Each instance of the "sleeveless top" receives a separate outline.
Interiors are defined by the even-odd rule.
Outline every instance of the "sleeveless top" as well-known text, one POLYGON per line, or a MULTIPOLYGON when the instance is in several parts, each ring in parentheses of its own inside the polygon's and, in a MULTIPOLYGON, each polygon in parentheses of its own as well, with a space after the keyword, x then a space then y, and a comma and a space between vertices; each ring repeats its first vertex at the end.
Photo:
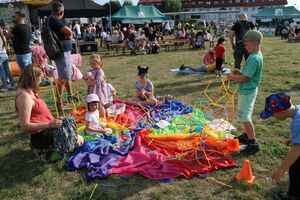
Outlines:
MULTIPOLYGON (((34 104, 34 105, 32 108, 30 118, 30 122, 33 123, 44 123, 53 121, 55 119, 50 112, 45 102, 34 92, 35 98, 34 100, 33 98, 34 104)), ((30 131, 29 134, 35 134, 40 132, 44 130, 38 130, 36 131, 30 131)), ((15 99, 15 106, 17 113, 18 111, 18 109, 16 103, 16 99, 22 92, 18 94, 17 95, 15 99)))

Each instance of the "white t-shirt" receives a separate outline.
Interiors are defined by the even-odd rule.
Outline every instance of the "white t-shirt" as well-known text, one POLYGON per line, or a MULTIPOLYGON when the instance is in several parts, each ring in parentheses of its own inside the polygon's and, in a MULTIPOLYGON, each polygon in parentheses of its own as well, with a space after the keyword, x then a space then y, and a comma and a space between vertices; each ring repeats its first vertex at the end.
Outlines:
POLYGON ((178 23, 178 30, 181 29, 181 23, 178 23))
POLYGON ((111 35, 107 34, 106 36, 106 40, 107 42, 111 42, 111 35))
POLYGON ((207 33, 207 38, 208 40, 212 40, 212 35, 209 33, 207 33))
POLYGON ((101 32, 100 37, 104 40, 105 40, 107 35, 106 32, 101 32))
POLYGON ((296 29, 294 28, 298 25, 297 24, 296 22, 292 22, 290 25, 291 30, 292 29, 296 29))
MULTIPOLYGON (((100 123, 99 115, 99 111, 97 109, 95 112, 87 111, 85 118, 85 120, 91 122, 91 127, 93 128, 97 128, 97 129, 101 128, 100 123)), ((99 134, 98 132, 94 132, 86 130, 87 134, 91 136, 93 136, 99 134)))
POLYGON ((113 100, 113 91, 115 90, 111 84, 107 83, 107 90, 108 100, 112 102, 113 100))
POLYGON ((79 24, 75 24, 73 28, 73 30, 74 28, 79 36, 81 33, 80 27, 79 24))
POLYGON ((137 41, 144 40, 146 40, 145 34, 140 35, 139 33, 136 38, 137 41))

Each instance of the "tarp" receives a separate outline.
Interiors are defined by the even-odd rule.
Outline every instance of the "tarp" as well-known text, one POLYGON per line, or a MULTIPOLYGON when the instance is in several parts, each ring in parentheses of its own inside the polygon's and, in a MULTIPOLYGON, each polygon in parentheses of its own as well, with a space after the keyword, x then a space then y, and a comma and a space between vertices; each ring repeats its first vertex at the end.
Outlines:
POLYGON ((267 7, 262 10, 253 16, 254 17, 257 19, 266 19, 264 18, 271 19, 286 19, 299 18, 300 16, 300 11, 298 10, 293 6, 284 7, 278 6, 280 7, 267 7))
POLYGON ((137 6, 124 6, 116 13, 112 16, 112 20, 114 21, 131 20, 149 20, 164 19, 166 20, 171 18, 167 16, 162 13, 156 8, 152 5, 146 6, 139 5, 137 6))
MULTIPOLYGON (((90 0, 56 0, 64 4, 64 7, 65 11, 64 17, 68 18, 75 17, 101 17, 107 15, 109 12, 105 7, 98 4, 90 0)), ((42 7, 38 9, 38 15, 41 16, 49 16, 51 13, 53 1, 51 3, 42 7)))
MULTIPOLYGON (((124 137, 128 143, 120 142, 122 140, 119 134, 108 136, 102 135, 97 139, 93 141, 86 141, 83 146, 77 149, 69 159, 65 167, 68 170, 74 170, 87 167, 88 171, 85 177, 90 178, 100 177, 103 178, 110 174, 114 174, 126 176, 131 176, 138 173, 150 179, 156 180, 165 179, 172 179, 182 175, 189 179, 195 174, 201 174, 210 173, 221 168, 228 167, 237 167, 232 159, 230 153, 226 149, 226 143, 223 141, 218 141, 214 135, 209 132, 208 128, 204 128, 205 117, 201 110, 186 105, 180 102, 166 100, 155 107, 137 107, 127 106, 124 115, 128 117, 126 121, 116 119, 121 125, 131 128, 125 132, 130 133, 130 137, 124 137), (155 122, 162 119, 173 122, 168 128, 162 129, 155 128, 155 122), (180 125, 186 123, 186 125, 180 125)), ((119 127, 113 128, 109 122, 107 126, 115 130, 119 127)))

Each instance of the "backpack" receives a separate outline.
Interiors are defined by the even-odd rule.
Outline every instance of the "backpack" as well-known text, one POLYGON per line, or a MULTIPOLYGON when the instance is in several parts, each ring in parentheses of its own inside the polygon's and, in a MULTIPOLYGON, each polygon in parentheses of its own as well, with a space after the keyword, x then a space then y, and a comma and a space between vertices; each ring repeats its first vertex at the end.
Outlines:
POLYGON ((158 46, 156 45, 155 44, 152 48, 152 54, 157 54, 158 52, 158 46))
POLYGON ((47 21, 47 23, 42 32, 41 35, 44 46, 44 48, 48 56, 51 60, 55 60, 60 57, 63 51, 63 46, 61 42, 58 38, 56 34, 52 31, 49 25, 50 17, 47 21))
POLYGON ((62 118, 63 123, 61 127, 54 129, 53 133, 54 147, 56 152, 63 153, 67 153, 72 152, 74 151, 76 142, 78 137, 77 132, 77 127, 75 121, 73 117, 64 117, 66 118, 62 118))

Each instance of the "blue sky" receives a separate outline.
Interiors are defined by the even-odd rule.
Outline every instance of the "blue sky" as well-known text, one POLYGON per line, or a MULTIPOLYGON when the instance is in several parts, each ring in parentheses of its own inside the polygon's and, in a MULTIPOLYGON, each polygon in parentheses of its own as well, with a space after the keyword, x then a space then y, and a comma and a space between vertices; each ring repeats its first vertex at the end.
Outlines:
MULTIPOLYGON (((94 1, 102 5, 109 1, 110 0, 96 0, 94 1)), ((133 4, 133 5, 137 5, 138 1, 139 0, 131 0, 133 4)), ((119 0, 122 6, 124 0, 119 0)))

